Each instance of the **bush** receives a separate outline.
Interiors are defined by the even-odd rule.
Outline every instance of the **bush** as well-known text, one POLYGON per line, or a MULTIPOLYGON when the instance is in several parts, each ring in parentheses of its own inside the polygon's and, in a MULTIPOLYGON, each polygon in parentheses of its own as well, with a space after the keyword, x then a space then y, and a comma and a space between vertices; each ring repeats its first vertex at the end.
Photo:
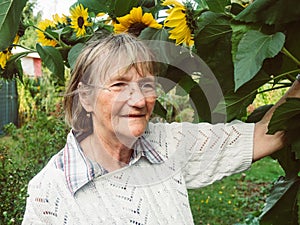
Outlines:
POLYGON ((49 116, 42 112, 39 112, 35 119, 25 124, 22 128, 18 129, 12 124, 6 125, 6 132, 8 136, 1 138, 0 157, 0 186, 1 190, 0 195, 0 221, 4 224, 20 224, 22 220, 25 208, 27 193, 27 186, 30 179, 43 168, 53 154, 59 151, 64 145, 68 129, 62 117, 49 116))

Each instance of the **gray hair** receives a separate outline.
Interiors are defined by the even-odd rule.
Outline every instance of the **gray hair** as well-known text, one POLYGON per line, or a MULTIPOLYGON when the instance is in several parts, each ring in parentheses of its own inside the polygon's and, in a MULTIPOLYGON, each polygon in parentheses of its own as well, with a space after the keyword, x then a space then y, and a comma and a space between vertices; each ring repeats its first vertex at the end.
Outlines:
POLYGON ((78 56, 75 66, 71 73, 71 78, 66 90, 64 101, 65 114, 66 122, 76 131, 85 132, 92 131, 92 118, 87 116, 88 112, 84 109, 79 100, 79 92, 84 91, 87 93, 92 94, 94 90, 81 90, 77 87, 81 81, 84 84, 102 85, 110 79, 112 79, 112 75, 122 76, 124 74, 133 67, 134 67, 142 77, 146 72, 155 75, 155 68, 154 57, 150 49, 141 41, 129 34, 112 34, 104 38, 90 41, 78 56))

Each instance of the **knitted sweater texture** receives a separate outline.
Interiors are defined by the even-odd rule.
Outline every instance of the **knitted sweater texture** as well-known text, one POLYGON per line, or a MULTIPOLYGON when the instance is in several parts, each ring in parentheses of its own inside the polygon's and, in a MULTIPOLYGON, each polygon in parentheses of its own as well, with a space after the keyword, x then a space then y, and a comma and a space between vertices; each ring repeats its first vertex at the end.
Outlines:
MULTIPOLYGON (((162 123, 150 124, 143 136, 151 145, 164 161, 157 164, 152 163, 144 157, 140 157, 137 161, 123 168, 94 178, 79 188, 73 194, 68 185, 68 178, 62 170, 57 168, 55 164, 58 154, 54 156, 41 172, 30 181, 28 190, 29 196, 27 200, 26 210, 22 225, 38 224, 67 225, 94 225, 103 224, 108 225, 113 224, 122 225, 132 224, 141 225, 194 224, 189 204, 187 188, 198 188, 208 185, 229 175, 243 171, 249 168, 252 161, 254 124, 247 124, 237 121, 228 124, 219 124, 213 125, 206 123, 195 124, 187 123, 174 123, 168 124, 162 123)), ((67 139, 67 144, 75 146, 73 151, 81 151, 76 139, 72 136, 67 139)))

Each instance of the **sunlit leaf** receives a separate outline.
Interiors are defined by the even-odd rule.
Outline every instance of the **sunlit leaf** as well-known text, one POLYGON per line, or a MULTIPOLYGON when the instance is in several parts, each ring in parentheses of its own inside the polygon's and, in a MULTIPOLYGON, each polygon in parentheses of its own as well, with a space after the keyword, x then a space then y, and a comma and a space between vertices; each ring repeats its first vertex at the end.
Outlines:
POLYGON ((266 58, 271 58, 275 56, 279 53, 283 46, 285 39, 284 33, 279 32, 271 35, 267 35, 255 30, 249 30, 243 37, 239 43, 238 48, 234 62, 234 73, 235 87, 235 91, 239 89, 242 85, 249 81, 255 76, 262 66, 263 62, 266 58))

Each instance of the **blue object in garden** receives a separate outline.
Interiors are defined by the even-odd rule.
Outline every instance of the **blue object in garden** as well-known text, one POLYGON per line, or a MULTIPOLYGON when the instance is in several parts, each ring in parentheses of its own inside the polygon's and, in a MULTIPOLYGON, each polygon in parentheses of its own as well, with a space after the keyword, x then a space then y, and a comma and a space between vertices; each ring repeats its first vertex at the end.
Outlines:
POLYGON ((18 104, 17 85, 15 80, 0 80, 0 135, 4 134, 4 132, 3 128, 6 124, 10 123, 14 123, 16 126, 18 122, 18 104))

